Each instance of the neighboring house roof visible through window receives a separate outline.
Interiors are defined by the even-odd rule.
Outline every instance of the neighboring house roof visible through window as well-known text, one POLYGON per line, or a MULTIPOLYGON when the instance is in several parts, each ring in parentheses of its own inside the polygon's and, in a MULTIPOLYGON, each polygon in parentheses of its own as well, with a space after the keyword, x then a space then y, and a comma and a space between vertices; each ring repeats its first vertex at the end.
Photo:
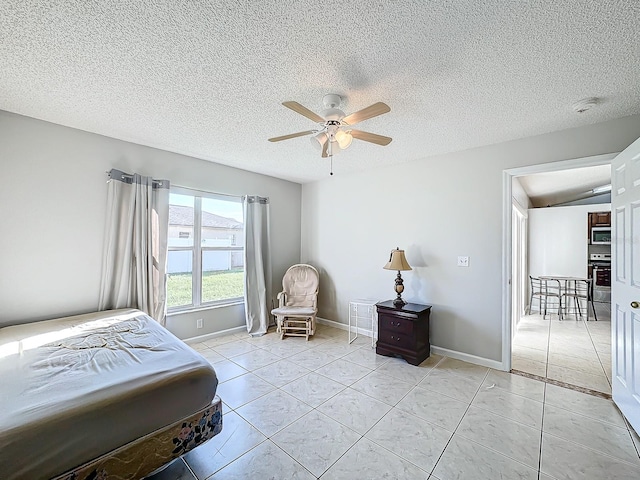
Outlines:
MULTIPOLYGON (((170 205, 169 212, 169 225, 174 225, 193 226, 194 212, 193 207, 186 206, 170 205)), ((208 212, 203 212, 202 227, 229 229, 243 229, 243 224, 242 223, 230 218, 224 217, 208 212)))

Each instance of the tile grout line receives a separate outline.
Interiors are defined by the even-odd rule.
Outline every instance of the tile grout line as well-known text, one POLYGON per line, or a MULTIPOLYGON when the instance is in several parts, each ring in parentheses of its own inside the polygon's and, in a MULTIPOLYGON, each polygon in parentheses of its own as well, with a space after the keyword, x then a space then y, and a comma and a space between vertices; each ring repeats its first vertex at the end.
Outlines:
MULTIPOLYGON (((347 428, 353 431, 361 437, 334 462, 330 465, 325 470, 320 476, 320 477, 317 477, 299 462, 285 451, 284 453, 286 454, 307 471, 315 478, 319 478, 326 473, 326 471, 332 467, 336 463, 345 455, 361 440, 365 437, 366 431, 365 433, 365 434, 360 434, 346 425, 345 425, 338 421, 334 419, 331 420, 335 421, 346 428, 347 428)), ((251 423, 248 419, 244 418, 241 414, 237 412, 237 409, 231 409, 231 411, 233 411, 238 415, 245 421, 259 432, 265 436, 265 440, 262 442, 259 445, 261 444, 265 441, 270 441, 277 447, 281 450, 283 449, 278 445, 272 440, 271 441, 272 436, 288 427, 289 426, 299 419, 299 418, 295 420, 289 424, 281 428, 271 436, 264 435, 264 433, 256 426, 251 423)), ((340 391, 317 407, 310 405, 302 400, 300 400, 295 397, 298 400, 313 409, 309 412, 307 414, 314 410, 323 415, 325 415, 324 413, 319 410, 318 411, 318 407, 330 400, 330 399, 343 392, 348 388, 350 388, 354 384, 348 385, 341 384, 345 387, 345 388, 340 391)), ((274 391, 281 390, 286 394, 289 395, 288 392, 284 391, 281 386, 278 386, 271 384, 268 380, 262 379, 271 385, 275 387, 274 391)), ((326 376, 319 373, 315 370, 309 370, 308 374, 313 372, 314 373, 330 380, 334 381, 336 381, 326 376)), ((345 357, 354 352, 349 352, 349 353, 335 359, 334 361, 345 357)), ((381 401, 362 392, 358 392, 364 395, 366 395, 373 399, 377 401, 381 401)), ((253 447, 253 448, 246 452, 238 458, 240 458, 251 451, 254 448, 258 446, 257 445, 253 447)), ((253 370, 247 370, 247 373, 252 373, 260 378, 262 378, 260 376, 255 374, 253 370)), ((367 368, 372 371, 368 373, 365 377, 375 371, 377 370, 375 369, 369 369, 369 367, 365 367, 363 368, 367 368)), ((413 390, 413 388, 402 397, 396 404, 400 401, 413 390)), ((385 417, 383 416, 370 428, 367 432, 374 426, 385 417)), ((251 401, 259 400, 257 399, 262 398, 269 394, 265 394, 251 401)), ((399 459, 400 458, 413 464, 413 463, 402 457, 398 455, 399 459)), ((345 360, 355 365, 362 366, 354 362, 348 361, 350 360, 345 360)), ((361 347, 354 349, 354 351, 357 351, 364 347, 363 346, 359 346, 361 347)), ((441 360, 436 363, 436 365, 440 363, 445 358, 444 356, 441 360)), ((383 447, 374 442, 371 442, 380 447, 385 448, 383 447)), ((388 411, 392 411, 390 410, 396 407, 395 406, 391 406, 391 409, 388 411)), ((291 380, 293 381, 286 384, 284 385, 287 385, 296 380, 291 380)), ((432 370, 436 366, 434 365, 430 370, 432 370)), ((248 402, 245 404, 242 406, 246 405, 252 402, 248 402)), ((415 387, 414 388, 418 385, 417 384, 413 386, 415 387)), ((310 348, 306 349, 310 351, 310 348)), ((304 417, 304 415, 300 417, 300 418, 304 417)), ((396 455, 394 452, 390 452, 396 455)), ((419 467, 416 465, 417 468, 421 468, 419 467)), ((235 459, 234 461, 235 461, 239 459, 235 459)), ((323 367, 319 367, 317 368, 321 368, 323 367)), ((357 390, 353 390, 357 392, 357 390)), ((268 393, 272 393, 274 392, 270 392, 268 393)), ((366 439, 370 441, 372 440, 366 439)), ((226 468, 226 465, 225 467, 222 468, 226 468)), ((339 383, 341 382, 336 382, 339 383)), ((385 402, 380 402, 383 403, 385 402)), ((240 408, 242 407, 237 407, 240 408)), ((332 417, 327 417, 330 418, 332 417)))
MULTIPOLYGON (((634 463, 632 462, 602 451, 587 445, 582 444, 565 438, 553 433, 545 432, 547 436, 548 435, 558 439, 565 442, 595 453, 603 456, 616 462, 624 464, 629 466, 635 469, 640 472, 640 463, 634 463)), ((545 473, 545 475, 551 475, 545 473)))
MULTIPOLYGON (((479 386, 477 387, 472 399, 468 404, 466 409, 460 420, 454 430, 453 433, 445 445, 437 460, 435 461, 434 466, 428 474, 433 475, 432 471, 433 472, 438 464, 441 460, 447 447, 449 446, 453 437, 457 432, 460 425, 468 413, 473 401, 477 396, 477 395, 491 372, 491 369, 488 369, 483 378, 479 386)), ((547 398, 546 400, 547 390, 546 385, 545 385, 543 394, 543 398, 542 402, 543 404, 543 408, 542 421, 540 429, 540 436, 541 434, 540 441, 539 457, 538 466, 538 478, 540 478, 542 474, 541 470, 542 458, 542 445, 544 430, 544 426, 547 404, 547 398)), ((314 478, 319 478, 323 475, 348 452, 359 442, 364 438, 366 434, 380 422, 388 413, 393 410, 390 410, 377 421, 363 434, 358 434, 359 436, 358 440, 342 455, 325 470, 320 477, 315 477, 315 475, 311 474, 314 478)), ((557 437, 570 443, 573 443, 588 449, 588 450, 592 450, 622 462, 629 463, 624 460, 612 456, 591 448, 587 446, 584 446, 578 443, 567 440, 562 437, 557 437)), ((265 436, 265 440, 252 448, 233 461, 237 460, 251 451, 256 447, 263 444, 267 439, 273 444, 280 450, 283 450, 276 444, 271 439, 272 437, 265 436)), ((403 399, 411 392, 415 390, 419 385, 420 382, 418 382, 412 385, 414 386, 397 402, 391 406, 391 409, 395 409, 398 404, 403 399)), ((426 374, 420 381, 422 381, 429 376, 442 361, 448 357, 445 356, 433 366, 429 369, 429 373, 426 374)), ((301 464, 294 458, 286 452, 284 452, 287 456, 293 460, 297 464, 301 466, 305 472, 309 470, 301 464)), ((519 463, 522 463, 505 454, 498 452, 489 447, 484 447, 490 449, 488 450, 494 451, 499 454, 503 456, 519 463)), ((384 449, 394 454, 393 452, 387 449, 383 446, 378 444, 372 440, 368 439, 367 440, 384 449)), ((289 393, 282 390, 282 386, 278 386, 271 384, 275 387, 274 391, 281 390, 285 393, 289 393)), ((550 336, 549 334, 547 345, 547 357, 548 359, 549 352, 550 336)), ((408 460, 400 455, 395 454, 400 458, 414 465, 410 460, 408 460)), ((632 439, 630 439, 637 453, 638 447, 632 439)), ((451 374, 457 377, 464 377, 452 371, 450 371, 451 374)), ((375 400, 380 401, 380 400, 367 394, 363 392, 359 392, 372 398, 375 400)), ((337 358, 336 360, 342 358, 342 359, 353 352, 349 353, 337 358)), ((365 366, 359 364, 355 362, 351 362, 350 360, 345 360, 351 363, 364 367, 365 366)), ((372 370, 366 376, 371 374, 371 372, 377 371, 377 367, 369 370, 372 370)), ((283 360, 290 357, 280 357, 278 361, 283 360)), ((254 370, 248 370, 247 374, 248 373, 254 373, 255 376, 254 370)), ((307 373, 318 373, 314 370, 311 370, 307 373)), ((590 338, 593 344, 593 339, 591 336, 591 332, 589 332, 590 338)), ((515 395, 519 395, 517 393, 509 392, 507 389, 507 392, 515 395)), ((310 406, 313 410, 317 410, 317 407, 310 406)), ((351 388, 353 384, 349 385, 344 388, 351 388)), ((261 379, 268 383, 270 383, 267 379, 261 379)), ((628 422, 626 426, 628 430, 629 428, 628 422)), ((187 463, 187 467, 191 470, 189 465, 187 463)), ((265 350, 269 349, 266 346, 265 350)), ((234 411, 234 408, 229 410, 234 411)), ((557 407, 562 409, 564 407, 557 407)), ((546 383, 552 383, 550 382, 543 382, 546 383)), ((253 426, 249 421, 248 423, 253 426)), ((262 347, 256 347, 259 348, 264 348, 262 347)), ((344 426, 348 429, 349 427, 344 426)), ((357 349, 353 351, 360 350, 357 349)), ((368 366, 364 368, 369 368, 368 366)), ((306 404, 303 400, 302 402, 306 404)), ((386 403, 385 401, 381 403, 386 403)), ((543 475, 548 475, 547 473, 543 475)), ((257 375, 259 378, 262 378, 257 375)), ((478 445, 485 446, 480 444, 478 445)), ((231 361, 233 360, 227 359, 231 361)), ((421 468, 417 466, 417 464, 416 467, 421 468)), ((281 431, 282 429, 278 430, 281 431)), ((552 478, 554 477, 549 476, 552 478)), ((594 347, 595 350, 595 344, 594 347)), ((317 374, 322 375, 323 374, 317 374)), ((551 329, 551 324, 550 327, 551 329)), ((383 372, 378 372, 381 373, 383 372)), ((330 377, 325 377, 328 378, 330 377)), ((296 380, 291 380, 294 381, 296 380)), ((356 383, 358 382, 353 382, 356 383)), ((287 427, 282 427, 285 428, 287 427)), ((472 441, 474 440, 469 440, 472 441)), ((476 443, 478 442, 473 442, 476 443)))
POLYGON ((547 342, 546 346, 545 371, 545 378, 548 378, 549 363, 550 357, 550 351, 551 329, 551 317, 550 317, 547 330, 547 342))
MULTIPOLYGON (((434 464, 434 466, 430 473, 434 471, 437 464, 447 447, 453 437, 453 436, 457 430, 458 427, 464 418, 470 408, 473 401, 473 400, 482 387, 482 386, 488 377, 491 371, 490 367, 485 373, 480 382, 472 398, 467 405, 467 407, 465 410, 465 412, 458 423, 451 437, 445 446, 438 459, 434 464)), ((385 417, 383 416, 371 427, 365 433, 360 435, 359 433, 354 431, 356 433, 361 437, 342 455, 330 466, 327 468, 331 468, 342 456, 346 455, 347 452, 351 450, 351 448, 363 438, 365 438, 366 433, 367 433, 385 417)), ((420 382, 413 384, 413 387, 404 395, 403 395, 401 399, 393 405, 391 407, 390 412, 393 408, 397 408, 397 405, 408 395, 417 388, 419 387, 420 382)), ((376 445, 388 451, 402 459, 421 469, 421 467, 420 467, 409 460, 389 450, 385 447, 369 439, 367 439, 376 445)), ((426 374, 421 380, 421 381, 428 377, 436 368, 439 365, 445 360, 449 357, 443 356, 438 362, 429 369, 429 373, 426 374)), ((522 463, 515 459, 498 451, 492 449, 481 444, 479 444, 479 445, 489 449, 500 455, 522 464, 522 463)), ((463 375, 461 375, 454 371, 450 371, 447 373, 449 373, 455 377, 462 378, 468 378, 463 375)), ((380 400, 367 394, 363 392, 360 392, 354 389, 352 390, 354 390, 373 399, 373 400, 380 401, 382 400, 380 400)), ((511 394, 525 398, 529 398, 528 397, 506 390, 507 393, 511 394)), ((317 408, 319 407, 314 407, 301 400, 304 403, 312 408, 312 410, 316 410, 320 413, 322 414, 322 412, 317 408)), ((311 371, 308 373, 314 372, 317 374, 329 379, 329 380, 333 380, 332 379, 321 374, 316 371, 311 371)), ((345 387, 342 391, 337 394, 344 392, 347 388, 351 388, 353 384, 349 385, 345 385, 345 387)), ((331 420, 333 420, 347 428, 351 429, 352 430, 349 426, 345 425, 337 420, 333 419, 331 420)), ((386 364, 386 363, 382 365, 371 370, 368 375, 375 371, 377 371, 377 368, 381 367, 386 364)), ((257 429, 258 428, 249 421, 249 420, 245 419, 245 421, 246 421, 255 428, 257 429)), ((435 425, 436 427, 443 428, 438 425, 432 423, 427 420, 425 420, 426 422, 435 425)), ((253 370, 248 370, 248 373, 254 373, 253 370)), ((277 389, 281 389, 282 387, 273 386, 277 389)), ((240 415, 237 411, 237 409, 232 409, 239 415, 240 415)), ((284 427, 277 431, 280 431, 287 427, 286 426, 284 427)), ((523 464, 527 467, 531 468, 529 465, 523 464)), ((359 365, 354 362, 350 362, 350 363, 354 363, 354 365, 359 365)), ((323 404, 330 400, 331 399, 327 399, 323 404)), ((391 378, 395 378, 393 376, 387 375, 391 378)), ((261 398, 268 394, 264 395, 258 398, 261 398)), ((377 372, 380 373, 384 375, 384 373, 382 372, 377 372)), ((490 413, 494 413, 495 415, 495 412, 488 412, 490 413)), ((266 437, 269 439, 272 437, 266 437)), ((269 384, 268 380, 264 380, 268 382, 269 384)), ((449 395, 441 394, 447 396, 449 395)), ((516 421, 515 421, 517 423, 521 423, 516 421)), ((343 358, 345 357, 341 357, 339 358, 343 358)), ((502 415, 496 414, 500 416, 502 415)), ((502 418, 506 418, 508 417, 504 417, 502 418)), ((300 419, 296 419, 296 421, 298 420, 300 419)), ((526 425, 524 426, 528 426, 530 425, 526 425)), ((262 432, 258 429, 258 431, 262 432)), ((474 440, 470 440, 468 441, 472 441, 474 440)), ((345 356, 348 355, 347 353, 345 356)), ((411 416, 412 414, 409 413, 411 416)), ((406 413, 408 413, 408 412, 404 412, 406 413)), ((352 353, 354 352, 349 352, 352 353)), ((322 367, 317 367, 320 368, 322 367)), ((405 382, 408 383, 410 382, 405 382)), ((273 392, 268 392, 271 393, 273 392)), ((246 402, 249 403, 251 402, 246 402)), ((384 403, 386 402, 381 402, 384 403)), ((242 407, 237 407, 240 408, 242 407)), ((482 407, 477 407, 480 408, 482 407)), ((473 442, 476 443, 478 442, 473 442)))
MULTIPOLYGON (((591 394, 596 391, 598 396, 601 394, 608 395, 607 393, 577 385, 573 389, 573 385, 559 380, 549 378, 550 358, 550 348, 553 332, 553 322, 550 315, 548 323, 548 332, 546 352, 545 373, 544 377, 515 369, 512 369, 513 373, 519 374, 523 376, 529 376, 530 378, 541 379, 547 383, 556 384, 560 386, 566 386, 571 385, 571 387, 566 387, 576 390, 591 394), (521 374, 526 373, 526 375, 521 374)), ((602 375, 576 370, 570 367, 561 367, 569 370, 573 370, 581 375, 596 377, 603 377, 609 387, 611 383, 602 364, 599 352, 596 350, 590 330, 584 319, 580 318, 575 321, 581 321, 581 325, 589 339, 589 347, 595 354, 597 364, 600 368, 602 375)), ((579 359, 584 359, 577 357, 579 359)))
MULTIPOLYGON (((264 440, 257 445, 253 447, 234 460, 229 464, 222 468, 224 468, 225 468, 229 465, 245 455, 251 451, 258 446, 262 444, 267 441, 269 441, 279 449, 282 451, 290 458, 296 463, 301 466, 304 470, 310 472, 308 473, 317 479, 321 477, 332 466, 345 454, 354 446, 350 447, 342 456, 341 456, 324 471, 320 477, 318 477, 307 469, 307 468, 290 455, 285 451, 271 439, 274 435, 283 430, 292 424, 296 422, 295 421, 299 420, 299 418, 293 421, 280 429, 272 435, 270 436, 265 435, 257 426, 252 424, 248 419, 244 418, 241 414, 237 412, 237 409, 230 409, 239 416, 250 425, 260 433, 265 436, 265 440, 264 440)), ((282 388, 283 387, 274 385, 267 380, 263 379, 258 375, 254 374, 254 369, 247 369, 247 373, 251 373, 255 375, 259 378, 273 386, 275 390, 259 397, 236 408, 241 408, 241 407, 261 398, 269 394, 279 390, 282 390, 282 392, 292 397, 310 407, 312 409, 307 414, 314 410, 318 411, 318 413, 322 414, 323 413, 316 409, 318 407, 314 407, 303 401, 298 399, 282 389, 282 388)), ((314 370, 309 370, 308 374, 313 372, 326 378, 330 378, 318 373, 314 370)), ((341 390, 342 391, 338 393, 340 393, 351 386, 345 386, 345 389, 341 390)), ((212 477, 216 473, 221 470, 223 469, 221 468, 217 471, 212 474, 212 477)), ((363 347, 361 345, 361 347, 354 349, 354 351, 356 351, 363 347)), ((334 361, 344 357, 339 357, 332 361, 334 361)), ((303 351, 311 350, 310 349, 312 348, 308 348, 303 351)), ((361 435, 360 439, 358 441, 362 438, 364 438, 364 435, 361 435)), ((284 357, 280 359, 282 360, 289 357, 284 357)), ((345 425, 342 425, 346 427, 344 428, 350 428, 345 425)), ((233 361, 229 358, 225 357, 226 358, 231 361, 233 361)), ((291 380, 293 381, 284 385, 287 385, 295 380, 291 380)), ((303 414, 300 418, 304 417, 304 415, 303 414)), ((349 354, 345 354, 344 356, 348 355, 349 354)), ((340 422, 335 421, 339 424, 340 422)), ((357 434, 358 432, 353 431, 357 434)), ((209 477, 206 478, 211 478, 211 476, 209 477)), ((322 342, 325 343, 327 342, 322 342)), ((260 348, 262 347, 257 347, 260 348)), ((302 352, 297 352, 300 353, 302 352)), ((349 352, 352 353, 354 352, 349 352)), ((320 368, 322 367, 317 367, 320 368)))
POLYGON ((544 427, 546 408, 546 404, 547 386, 545 382, 543 392, 543 407, 541 423, 540 428, 540 444, 539 448, 538 471, 538 479, 540 479, 542 472, 541 468, 542 464, 543 437, 544 427))
MULTIPOLYGON (((486 380, 491 372, 491 369, 487 369, 478 386, 476 389, 474 394, 469 402, 466 407, 465 412, 456 426, 451 436, 445 445, 442 451, 435 462, 433 467, 428 473, 431 475, 440 461, 444 453, 444 452, 449 445, 453 437, 456 433, 461 423, 464 419, 465 417, 468 413, 473 401, 476 397, 483 385, 486 380)), ((448 357, 444 356, 436 363, 436 364, 431 367, 426 375, 419 381, 415 383, 411 382, 413 385, 411 389, 405 394, 393 405, 391 405, 391 407, 389 411, 389 412, 393 411, 391 410, 398 407, 397 406, 402 400, 419 386, 419 383, 429 376, 432 372, 433 373, 438 365, 448 357)), ((323 475, 337 462, 345 455, 359 442, 364 438, 365 438, 366 432, 367 433, 379 423, 388 413, 384 415, 369 428, 365 433, 361 434, 357 432, 359 436, 359 439, 346 451, 334 462, 329 466, 324 471, 320 477, 316 477, 312 474, 315 478, 319 478, 323 475)), ((409 460, 400 455, 396 454, 393 452, 387 449, 383 446, 378 444, 372 440, 368 439, 367 440, 369 441, 381 448, 382 448, 386 451, 388 451, 393 454, 415 466, 418 468, 422 469, 409 460)), ((273 385, 267 380, 254 373, 254 370, 247 370, 247 373, 252 373, 266 382, 272 385, 275 388, 274 392, 275 391, 281 390, 285 393, 289 395, 287 391, 282 390, 282 386, 273 385)), ((494 451, 498 454, 510 459, 519 463, 523 463, 516 460, 511 457, 500 452, 496 451, 488 447, 484 447, 489 449, 490 450, 494 451)), ((301 464, 294 458, 286 452, 284 452, 287 456, 291 458, 295 463, 300 465, 305 471, 309 470, 301 464)), ((455 377, 465 378, 464 375, 459 375, 457 372, 453 371, 449 371, 450 375, 451 374, 455 377)), ((273 437, 267 437, 265 434, 265 441, 268 440, 277 447, 281 450, 283 450, 276 444, 270 439, 273 437)), ((301 400, 299 400, 303 403, 307 405, 313 409, 310 411, 316 410, 320 413, 323 413, 316 409, 318 409, 318 407, 314 407, 301 400)), ((368 369, 371 370, 364 378, 377 370, 380 366, 377 367, 372 369, 371 368, 367 366, 368 369)), ((237 458, 240 458, 248 453, 252 450, 259 445, 260 445, 265 442, 264 441, 259 444, 255 446, 251 449, 239 457, 237 458)), ((382 401, 378 399, 369 395, 368 394, 363 392, 358 392, 365 395, 377 401, 382 401)), ((308 370, 310 371, 304 374, 315 373, 324 377, 324 376, 325 375, 320 374, 315 370, 308 370)), ((354 352, 350 352, 348 353, 343 355, 337 358, 336 359, 336 360, 341 359, 354 352)), ((364 366, 352 361, 348 360, 345 360, 347 361, 354 364, 354 365, 358 365, 362 367, 364 367, 364 366)), ((347 388, 351 388, 353 385, 353 383, 350 385, 346 385, 344 389, 341 391, 343 391, 347 388)), ((293 355, 290 355, 286 357, 280 357, 278 361, 283 360, 293 355)), ((507 392, 515 395, 519 395, 517 393, 509 392, 507 389, 507 392)), ((543 397, 543 403, 545 402, 546 396, 544 396, 543 397)), ((250 422, 246 421, 255 428, 257 428, 250 422)), ((256 347, 259 348, 263 348, 268 351, 268 346, 267 348, 261 347, 256 347)), ((233 362, 233 360, 226 357, 224 358, 227 359, 233 362)), ((286 426, 278 430, 278 432, 285 428, 286 428, 286 426)), ((541 461, 539 457, 539 461, 538 464, 540 468, 540 464, 541 461)), ((538 469, 538 473, 540 476, 540 469, 539 467, 538 469)), ((530 468, 532 468, 525 464, 522 464, 530 468)), ((231 411, 235 411, 235 409, 230 409, 231 411)), ((287 385, 292 382, 288 382, 288 383, 284 385, 287 385)), ((546 386, 545 388, 545 395, 546 395, 546 386)), ((522 395, 523 397, 527 398, 529 398, 523 395, 522 395)), ((324 378, 329 378, 329 380, 333 380, 328 377, 324 378)), ((333 420, 339 423, 341 423, 336 420, 333 420)), ((345 426, 346 428, 350 428, 351 427, 345 426)), ((389 375, 389 377, 393 378, 395 377, 393 377, 389 375)), ((358 349, 353 350, 356 351, 360 349, 358 349)), ((385 374, 382 372, 377 372, 380 373, 385 374)), ((239 459, 235 459, 234 461, 235 461, 239 459)), ((295 379, 291 381, 295 381, 295 379)), ((385 403, 387 402, 383 402, 381 403, 385 403)), ((235 413, 239 415, 237 412, 235 413)), ((540 451, 540 455, 541 457, 541 453, 540 451)), ((482 446, 484 445, 479 444, 482 446)), ((225 467, 222 468, 226 468, 226 465, 225 467)), ((258 431, 260 431, 259 428, 258 431)), ((296 352, 299 353, 301 352, 296 352)), ((273 392, 268 392, 271 393, 273 392)), ((249 403, 251 402, 246 402, 249 403)), ((427 422, 430 423, 432 422, 427 422)), ((542 444, 542 439, 541 442, 542 444)), ((478 442, 473 442, 476 443, 478 442)))
MULTIPOLYGON (((346 389, 351 388, 352 384, 350 385, 345 385, 345 388, 328 399, 316 407, 311 406, 302 400, 301 401, 312 408, 312 410, 316 410, 319 414, 326 415, 327 417, 348 429, 353 431, 361 437, 353 443, 355 444, 352 445, 330 465, 329 465, 319 477, 315 477, 318 479, 322 477, 326 472, 342 458, 358 443, 363 439, 364 439, 366 434, 386 416, 395 406, 391 406, 390 410, 377 421, 363 434, 358 433, 350 427, 344 424, 337 420, 330 417, 322 412, 318 408, 336 396, 344 392, 346 389)), ((367 440, 397 456, 400 458, 413 464, 413 463, 409 461, 380 445, 374 442, 367 438, 367 440)), ((382 403, 386 403, 380 400, 370 396, 363 392, 360 392, 354 389, 353 390, 377 401, 382 403)), ((335 380, 314 371, 316 373, 330 380, 335 381, 335 380)), ((377 369, 372 369, 364 378, 374 372, 377 369)), ((354 362, 350 362, 356 365, 359 365, 354 362)), ((402 397, 403 399, 409 392, 402 397)), ((280 431, 287 427, 285 427, 279 430, 280 431)), ((417 465, 415 466, 420 468, 417 465)), ((358 382, 356 381, 354 384, 358 382)), ((399 403, 399 401, 395 404, 399 403)), ((316 476, 312 474, 314 477, 316 476)), ((412 391, 413 389, 409 390, 412 391)), ((367 368, 369 367, 364 367, 367 368)), ((387 405, 389 404, 384 404, 387 405)))
POLYGON ((464 414, 463 414, 455 428, 451 436, 445 445, 437 459, 430 473, 428 474, 432 475, 435 471, 445 452, 451 442, 464 418, 467 414, 472 404, 484 382, 488 376, 491 369, 488 369, 478 387, 473 397, 468 404, 464 414))
MULTIPOLYGON (((612 387, 612 383, 608 376, 607 377, 606 371, 603 364, 598 351, 595 346, 595 341, 594 343, 593 337, 587 323, 585 323, 586 330, 592 345, 596 353, 596 357, 605 377, 606 378, 608 382, 610 387, 612 387)), ((595 306, 594 308, 594 318, 595 316, 595 306)), ((596 321, 598 320, 593 320, 596 321)))
MULTIPOLYGON (((451 440, 470 409, 473 405, 473 401, 479 392, 490 373, 492 369, 489 368, 468 407, 455 429, 453 434, 447 443, 440 456, 436 465, 440 460, 451 440)), ((482 444, 476 441, 463 436, 464 439, 476 444, 510 460, 533 470, 534 468, 527 464, 504 453, 482 444)), ((546 386, 545 384, 542 403, 543 408, 540 431, 541 437, 537 473, 539 478, 541 473, 540 469, 542 442, 542 422, 544 418, 544 404, 546 396, 546 386)), ((529 428, 536 428, 528 425, 483 408, 476 405, 475 407, 489 413, 529 428)), ((507 393, 531 400, 536 401, 528 397, 511 392, 496 385, 495 387, 505 391, 507 393)))
MULTIPOLYGON (((411 461, 394 452, 372 440, 368 438, 365 438, 365 435, 374 428, 377 424, 381 422, 385 416, 389 414, 394 408, 397 408, 397 405, 416 388, 419 386, 416 383, 409 391, 398 400, 395 404, 391 406, 390 410, 373 424, 364 434, 360 434, 354 430, 354 432, 360 435, 360 438, 350 447, 333 463, 327 468, 319 478, 323 475, 334 465, 352 449, 358 443, 363 439, 365 439, 370 442, 379 447, 387 451, 401 459, 413 465, 421 471, 426 471, 411 461)), ((363 392, 359 392, 358 390, 353 389, 353 390, 377 401, 388 405, 384 402, 363 392)), ((429 373, 439 364, 448 357, 444 356, 429 370, 429 373)), ((329 418, 343 426, 352 430, 351 428, 334 419, 330 417, 329 418)), ((348 388, 352 388, 350 387, 354 384, 348 386, 336 395, 341 393, 348 388)), ((374 368, 369 374, 365 375, 365 377, 376 371, 374 368)), ((400 411, 408 414, 414 416, 414 415, 404 411, 400 409, 400 411)), ((383 363, 380 367, 387 364, 387 362, 383 363)), ((428 373, 421 381, 429 375, 428 373)), ((427 472, 428 475, 431 475, 431 472, 427 472)), ((326 401, 330 401, 332 397, 326 401)), ((319 413, 324 414, 320 410, 319 413)), ((431 424, 432 423, 422 419, 427 422, 431 424)), ((435 469, 435 463, 433 467, 435 469)), ((382 372, 377 372, 383 374, 382 372)), ((391 378, 395 378, 390 376, 389 376, 391 378)), ((419 416, 415 418, 420 418, 419 416)), ((325 401, 323 404, 327 402, 325 401)), ((356 362, 351 362, 354 363, 356 362)), ((404 382, 407 383, 409 382, 404 382)))

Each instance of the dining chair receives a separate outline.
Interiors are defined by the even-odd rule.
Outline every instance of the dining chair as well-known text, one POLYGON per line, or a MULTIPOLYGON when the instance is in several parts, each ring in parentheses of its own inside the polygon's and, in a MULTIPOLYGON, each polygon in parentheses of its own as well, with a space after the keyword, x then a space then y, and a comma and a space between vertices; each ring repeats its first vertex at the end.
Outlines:
POLYGON ((589 321, 589 308, 591 307, 595 319, 597 322, 597 316, 593 300, 592 291, 592 278, 587 279, 570 279, 566 280, 566 284, 562 294, 563 314, 565 316, 573 314, 577 320, 585 315, 587 321, 589 321))
POLYGON ((536 298, 538 301, 538 312, 542 314, 545 319, 547 315, 549 301, 557 303, 557 312, 560 319, 562 312, 562 292, 560 280, 535 277, 529 275, 530 281, 530 293, 529 314, 531 314, 533 303, 536 298))

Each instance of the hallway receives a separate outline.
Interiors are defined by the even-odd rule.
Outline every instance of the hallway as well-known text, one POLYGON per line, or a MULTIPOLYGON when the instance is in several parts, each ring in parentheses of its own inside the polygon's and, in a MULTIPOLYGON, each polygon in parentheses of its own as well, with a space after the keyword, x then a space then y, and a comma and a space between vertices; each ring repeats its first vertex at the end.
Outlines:
POLYGON ((596 303, 598 321, 580 319, 576 320, 573 316, 560 320, 557 315, 547 315, 546 319, 537 314, 523 316, 519 322, 512 349, 512 369, 602 393, 611 396, 611 339, 610 304, 596 303))

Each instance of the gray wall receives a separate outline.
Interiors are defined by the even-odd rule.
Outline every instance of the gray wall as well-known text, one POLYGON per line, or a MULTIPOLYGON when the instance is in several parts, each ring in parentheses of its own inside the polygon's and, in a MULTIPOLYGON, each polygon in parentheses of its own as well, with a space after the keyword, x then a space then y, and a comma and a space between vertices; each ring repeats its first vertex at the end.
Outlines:
MULTIPOLYGON (((112 168, 168 179, 175 185, 234 195, 252 194, 270 197, 273 264, 273 280, 276 293, 285 269, 300 260, 301 185, 294 183, 148 147, 138 145, 5 112, 0 111, 0 273, 0 326, 97 310, 100 283, 103 236, 106 213, 106 171, 112 168)), ((168 328, 184 338, 235 327, 244 324, 243 306, 235 306, 205 310, 186 315, 173 315, 168 320, 168 328), (195 329, 196 317, 204 320, 204 329, 195 329)))
POLYGON ((348 319, 348 301, 357 298, 391 299, 394 295, 393 288, 395 273, 382 268, 394 247, 404 248, 413 271, 403 272, 406 300, 433 305, 431 339, 432 345, 501 362, 502 324, 502 192, 503 170, 517 167, 621 151, 640 136, 640 116, 632 116, 604 123, 434 157, 359 174, 339 176, 303 186, 302 237, 302 259, 319 267, 321 274, 319 316, 346 323, 348 319), (456 265, 459 254, 471 257, 468 269, 456 265))

